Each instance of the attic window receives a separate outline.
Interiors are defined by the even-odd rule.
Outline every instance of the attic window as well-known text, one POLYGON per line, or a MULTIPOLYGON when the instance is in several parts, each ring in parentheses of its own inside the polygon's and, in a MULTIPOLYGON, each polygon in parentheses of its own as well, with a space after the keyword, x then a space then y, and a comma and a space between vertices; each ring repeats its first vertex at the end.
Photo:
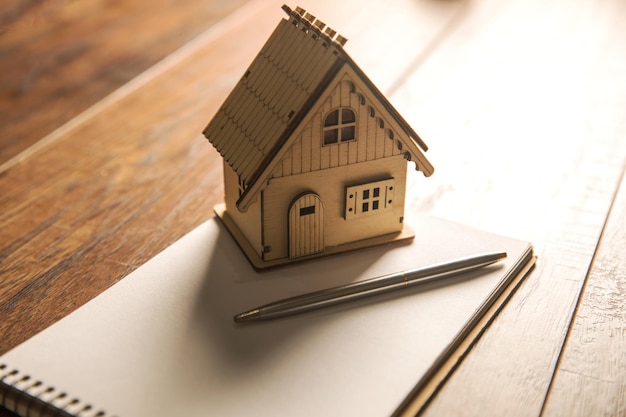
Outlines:
POLYGON ((324 121, 323 134, 323 145, 330 145, 345 142, 354 141, 356 138, 356 117, 354 112, 351 108, 343 107, 332 111, 327 115, 324 121))

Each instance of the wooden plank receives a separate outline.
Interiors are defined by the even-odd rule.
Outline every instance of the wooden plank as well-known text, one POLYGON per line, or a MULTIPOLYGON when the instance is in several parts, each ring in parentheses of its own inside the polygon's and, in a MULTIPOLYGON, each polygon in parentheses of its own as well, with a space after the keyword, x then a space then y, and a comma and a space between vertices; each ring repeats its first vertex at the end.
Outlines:
POLYGON ((0 164, 15 156, 43 137, 124 84, 244 4, 248 0, 238 0, 229 2, 196 0, 181 2, 174 0, 154 0, 148 6, 142 0, 73 2, 49 0, 34 3, 26 0, 13 0, 0 4, 0 20, 2 24, 0 72, 0 164))
MULTIPOLYGON (((558 364, 556 373, 542 415, 547 416, 617 416, 626 415, 626 310, 623 303, 626 298, 626 208, 626 176, 624 176, 602 236, 599 247, 576 310, 576 317, 568 335, 566 344, 558 364)), ((622 138, 626 131, 622 130, 622 138)))
MULTIPOLYGON (((578 369, 568 365, 578 332, 576 321, 563 356, 560 351, 624 164, 625 48, 621 20, 625 6, 618 0, 603 0, 600 5, 560 0, 547 3, 535 1, 500 2, 479 0, 471 2, 403 2, 391 13, 385 3, 365 8, 354 2, 318 3, 316 14, 337 27, 351 39, 352 56, 383 91, 395 91, 391 101, 432 147, 428 154, 438 169, 432 178, 411 175, 406 217, 419 210, 535 242, 540 259, 537 268, 427 409, 425 415, 538 415, 542 410, 550 414, 578 393, 568 393, 567 370, 587 369, 595 363, 588 355, 576 355, 578 369), (408 39, 385 46, 380 38, 394 38, 397 27, 408 39), (546 407, 542 409, 555 366, 562 370, 557 373, 546 407), (439 25, 425 40, 413 34, 439 25), (453 31, 448 37, 439 36, 442 25, 453 31), (373 16, 382 18, 383 25, 372 26, 373 16), (415 74, 406 81, 401 76, 410 72, 415 74)), ((282 13, 270 5, 223 30, 219 39, 210 38, 175 65, 160 70, 120 95, 113 106, 104 106, 75 122, 46 147, 4 170, 0 178, 0 354, 101 292, 210 215, 212 205, 222 199, 220 159, 198 134, 265 40, 257 30, 265 21, 271 29, 282 13)), ((589 394, 622 408, 609 383, 592 385, 589 394)), ((585 402, 589 414, 602 414, 599 403, 585 402)), ((600 302, 596 308, 619 312, 620 304, 614 309, 600 302)), ((623 384, 624 376, 610 377, 623 384)))
POLYGON ((267 14, 270 21, 265 30, 270 32, 281 12, 276 6, 258 1, 243 8, 235 18, 221 23, 219 35, 211 31, 177 55, 175 64, 167 64, 152 72, 152 79, 137 81, 112 103, 101 106, 64 130, 61 136, 24 160, 8 167, 0 178, 0 275, 4 278, 0 287, 0 351, 5 351, 62 317, 130 272, 210 216, 213 205, 223 200, 221 159, 200 133, 210 116, 221 104, 239 76, 265 40, 257 38, 262 24, 241 26, 242 22, 251 21, 259 14, 267 14), (248 42, 248 48, 240 48, 240 38, 248 42), (220 67, 213 65, 219 59, 220 67))
POLYGON ((424 412, 425 416, 454 415, 497 415, 518 416, 539 415, 581 290, 626 159, 623 118, 626 107, 626 50, 624 28, 620 22, 625 6, 619 1, 606 0, 600 8, 589 3, 561 1, 475 2, 469 14, 442 46, 417 68, 411 78, 390 98, 431 145, 428 156, 438 168, 431 179, 413 178, 406 221, 413 210, 419 210, 496 232, 534 241, 539 258, 537 267, 424 412))
MULTIPOLYGON (((312 145, 312 130, 309 128, 304 130, 301 138, 299 141, 301 145, 302 149, 301 166, 301 171, 306 173, 311 171, 312 161, 313 157, 313 153, 319 154, 316 148, 314 153, 312 145)), ((319 143, 317 140, 315 144, 319 143)), ((312 124, 312 121, 308 122, 312 124)))
MULTIPOLYGON (((307 135, 307 139, 310 143, 311 151, 311 170, 319 170, 323 164, 321 160, 320 139, 316 138, 314 143, 312 133, 307 135)), ((322 132, 322 123, 323 123, 321 114, 315 114, 312 119, 310 128, 305 130, 312 132, 322 132)))
MULTIPOLYGON (((284 14, 280 8, 283 2, 254 0, 172 56, 129 84, 112 99, 104 100, 55 132, 41 146, 0 169, 0 276, 0 354, 61 318, 123 277, 211 215, 213 206, 223 199, 221 158, 199 133, 215 113, 284 14)), ((399 2, 397 7, 406 11, 399 19, 408 22, 402 33, 412 42, 396 45, 397 10, 377 5, 368 10, 355 0, 339 3, 329 1, 315 4, 316 15, 346 27, 356 46, 370 35, 373 23, 382 20, 390 35, 379 39, 375 49, 371 43, 361 46, 360 55, 376 54, 366 72, 397 78, 406 68, 390 56, 390 51, 401 57, 419 55, 459 6, 444 7, 441 13, 428 13, 433 6, 425 4, 422 9, 409 0, 399 2), (356 14, 361 19, 356 25, 352 20, 356 14), (384 42, 394 44, 387 49, 384 42)))

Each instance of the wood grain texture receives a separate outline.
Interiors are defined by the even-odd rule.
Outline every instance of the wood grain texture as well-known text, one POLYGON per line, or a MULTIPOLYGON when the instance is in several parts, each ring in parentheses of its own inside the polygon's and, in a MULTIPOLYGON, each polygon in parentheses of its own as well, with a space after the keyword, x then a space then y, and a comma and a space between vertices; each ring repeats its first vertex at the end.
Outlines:
MULTIPOLYGON (((620 0, 582 1, 419 1, 377 2, 362 8, 358 1, 335 2, 329 1, 299 3, 350 39, 345 48, 431 148, 426 155, 438 169, 430 179, 413 172, 409 174, 406 213, 420 211, 534 242, 539 258, 537 267, 426 409, 424 415, 565 415, 577 398, 588 416, 623 410, 623 292, 616 284, 622 281, 623 181, 619 199, 612 203, 626 162, 624 113, 626 108, 626 41, 624 25, 626 6, 620 0), (611 206, 614 214, 602 233, 611 206), (600 236, 603 241, 594 262, 600 236)), ((211 215, 212 207, 223 199, 221 159, 200 134, 281 17, 280 2, 253 0, 175 55, 125 86, 113 99, 104 100, 50 136, 46 119, 30 119, 36 135, 50 137, 0 173, 0 354, 48 326, 126 275, 211 215)))
MULTIPOLYGON (((30 327, 35 332, 62 317, 133 270, 211 215, 211 206, 221 200, 221 162, 200 135, 207 106, 217 107, 227 92, 231 74, 228 70, 253 54, 248 50, 230 54, 235 39, 225 45, 210 41, 201 65, 183 65, 165 70, 164 82, 153 79, 81 123, 44 149, 4 173, 0 179, 0 224, 2 291, 0 314, 4 319, 0 339, 2 352, 24 339, 24 332, 16 327, 30 327), (223 56, 220 69, 210 64, 216 55, 223 56), (211 72, 204 84, 189 81, 201 78, 211 72), (221 74, 228 79, 219 83, 221 74)), ((225 31, 240 31, 236 18, 225 31)), ((258 6, 242 16, 249 19, 258 6)), ((252 38, 256 28, 251 27, 247 35, 252 38)))
MULTIPOLYGON (((118 97, 66 126, 58 137, 3 172, 0 179, 0 273, 3 277, 0 287, 0 352, 4 352, 65 315, 123 277, 211 215, 213 206, 223 199, 221 160, 201 136, 201 131, 223 101, 283 14, 280 2, 254 1, 221 23, 218 31, 212 31, 186 47, 173 64, 162 65, 147 78, 134 82, 118 97)), ((357 8, 357 2, 337 4, 319 3, 316 8, 328 22, 347 22, 354 38, 363 37, 375 23, 390 29, 394 26, 393 11, 380 6, 368 14, 361 14, 360 25, 350 26, 347 11, 357 8)), ((443 10, 435 8, 429 16, 430 37, 425 36, 423 26, 406 26, 405 35, 418 40, 403 51, 409 56, 417 56, 455 12, 457 5, 443 10)), ((384 60, 372 62, 371 72, 397 78, 407 67, 402 65, 386 66, 392 56, 383 54, 384 60)), ((422 11, 407 0, 405 19, 416 19, 433 8, 429 5, 422 11)))
POLYGON ((599 247, 576 310, 576 315, 559 362, 543 412, 543 416, 626 416, 626 310, 623 303, 626 298, 626 198, 626 177, 622 177, 621 184, 607 223, 603 232, 599 247))
POLYGON ((222 19, 246 1, 159 0, 147 2, 139 0, 102 0, 84 1, 50 0, 41 1, 15 0, 0 5, 0 164, 10 159, 105 96, 126 83, 195 36, 222 19))
POLYGON ((439 168, 438 174, 415 186, 414 208, 504 234, 528 239, 535 243, 539 258, 536 270, 523 285, 428 408, 423 415, 539 415, 580 293, 625 162, 626 144, 623 139, 623 113, 626 88, 622 75, 626 69, 626 51, 621 23, 624 5, 617 1, 604 1, 602 9, 587 3, 559 1, 506 3, 474 2, 471 14, 440 49, 400 88, 396 100, 402 112, 415 115, 410 122, 423 128, 424 138, 437 138, 443 149, 432 146, 430 157, 439 168))

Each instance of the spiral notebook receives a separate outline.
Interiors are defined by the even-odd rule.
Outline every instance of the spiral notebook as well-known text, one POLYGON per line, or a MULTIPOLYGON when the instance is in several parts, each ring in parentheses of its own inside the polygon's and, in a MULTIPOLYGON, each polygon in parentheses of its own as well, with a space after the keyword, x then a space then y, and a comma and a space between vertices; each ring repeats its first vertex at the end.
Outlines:
POLYGON ((140 417, 145 416, 279 416, 379 416, 397 413, 400 405, 416 397, 428 398, 474 340, 534 260, 530 243, 478 231, 431 217, 419 217, 412 225, 418 237, 409 244, 378 247, 259 273, 254 271, 220 222, 212 218, 87 304, 22 344, 0 357, 0 404, 22 416, 45 416, 50 415, 140 417), (275 320, 236 326, 232 316, 248 309, 284 297, 483 252, 504 250, 509 254, 505 262, 439 284, 394 293, 275 320))

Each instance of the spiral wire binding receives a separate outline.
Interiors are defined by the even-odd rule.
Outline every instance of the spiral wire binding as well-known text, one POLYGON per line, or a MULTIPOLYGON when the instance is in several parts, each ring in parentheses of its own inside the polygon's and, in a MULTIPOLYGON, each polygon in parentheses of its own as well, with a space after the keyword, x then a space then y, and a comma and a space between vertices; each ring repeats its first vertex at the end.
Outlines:
POLYGON ((42 381, 34 379, 16 369, 11 369, 5 364, 0 364, 0 405, 9 410, 21 416, 40 417, 112 417, 102 410, 97 410, 91 405, 58 390, 54 387, 45 385, 42 381))

